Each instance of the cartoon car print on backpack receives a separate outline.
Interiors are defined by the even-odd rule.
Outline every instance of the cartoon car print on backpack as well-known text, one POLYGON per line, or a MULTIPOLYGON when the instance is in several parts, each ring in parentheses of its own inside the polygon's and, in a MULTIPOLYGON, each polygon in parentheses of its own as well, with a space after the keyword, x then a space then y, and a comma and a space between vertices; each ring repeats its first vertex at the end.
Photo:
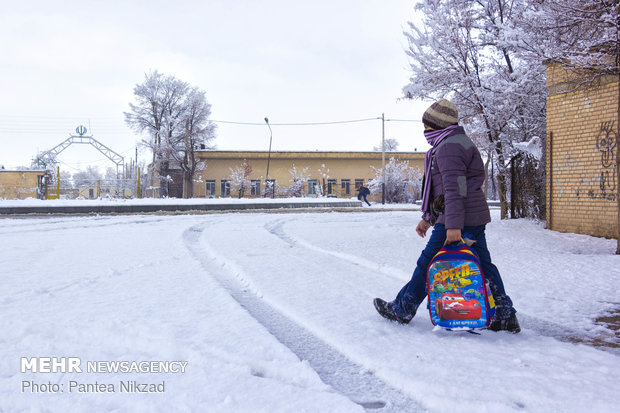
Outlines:
POLYGON ((481 318, 482 312, 480 303, 476 300, 466 300, 461 294, 455 293, 447 292, 442 294, 440 299, 435 301, 435 314, 442 320, 472 320, 481 318))

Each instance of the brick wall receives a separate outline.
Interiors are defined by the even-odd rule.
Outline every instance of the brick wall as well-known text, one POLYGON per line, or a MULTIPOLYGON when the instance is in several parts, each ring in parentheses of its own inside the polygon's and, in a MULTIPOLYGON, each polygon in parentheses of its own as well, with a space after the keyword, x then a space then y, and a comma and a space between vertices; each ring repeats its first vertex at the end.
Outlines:
POLYGON ((614 77, 604 77, 586 87, 581 79, 586 75, 567 71, 556 65, 549 65, 547 69, 547 84, 549 91, 547 102, 547 226, 551 229, 564 232, 571 232, 611 238, 618 237, 618 172, 616 168, 616 138, 618 131, 618 79, 614 77))

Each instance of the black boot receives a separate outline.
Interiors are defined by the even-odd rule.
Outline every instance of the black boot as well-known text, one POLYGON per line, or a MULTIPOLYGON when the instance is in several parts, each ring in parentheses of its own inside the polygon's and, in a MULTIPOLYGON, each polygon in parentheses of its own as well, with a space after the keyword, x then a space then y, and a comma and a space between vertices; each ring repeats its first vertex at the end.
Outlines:
POLYGON ((413 317, 412 316, 407 318, 401 317, 396 314, 392 307, 391 303, 385 301, 379 298, 375 298, 373 302, 374 302, 374 306, 381 316, 385 318, 390 320, 395 321, 401 324, 408 324, 413 317))
POLYGON ((515 313, 510 318, 501 320, 502 319, 495 318, 491 323, 488 328, 489 330, 496 331, 508 331, 515 334, 520 332, 520 326, 515 313))

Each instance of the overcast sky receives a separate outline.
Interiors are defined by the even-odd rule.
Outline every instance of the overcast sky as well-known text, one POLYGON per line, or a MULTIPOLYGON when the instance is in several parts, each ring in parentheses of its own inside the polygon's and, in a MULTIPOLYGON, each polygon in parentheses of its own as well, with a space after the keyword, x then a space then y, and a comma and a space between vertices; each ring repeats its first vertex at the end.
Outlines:
MULTIPOLYGON (((380 117, 383 112, 387 119, 419 119, 430 102, 399 101, 409 76, 406 40, 402 33, 414 15, 412 0, 315 0, 311 1, 269 0, 176 0, 38 1, 3 2, 0 18, 0 140, 0 163, 9 168, 29 165, 36 152, 50 149, 72 135, 78 125, 85 125, 96 139, 128 159, 135 156, 136 143, 140 138, 125 126, 123 113, 133 99, 133 87, 144 80, 145 73, 155 69, 205 90, 214 120, 264 123, 256 127, 219 123, 215 144, 219 150, 268 150, 269 131, 263 120, 267 116, 272 124, 341 121, 380 117)), ((273 150, 325 150, 368 151, 381 143, 381 121, 318 126, 273 126, 273 150)), ((60 155, 61 166, 71 172, 91 164, 104 168, 114 165, 90 145, 72 145, 60 155)), ((391 122, 385 124, 386 138, 397 138, 401 151, 426 150, 420 122, 391 122)), ((140 159, 149 159, 147 152, 140 151, 140 159)))

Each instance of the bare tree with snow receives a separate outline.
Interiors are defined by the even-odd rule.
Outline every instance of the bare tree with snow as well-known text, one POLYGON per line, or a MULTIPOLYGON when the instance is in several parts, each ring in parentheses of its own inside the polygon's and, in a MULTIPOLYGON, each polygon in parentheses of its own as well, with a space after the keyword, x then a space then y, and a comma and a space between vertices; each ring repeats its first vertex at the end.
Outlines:
MULTIPOLYGON (((413 203, 420 195, 422 174, 419 168, 410 167, 409 161, 402 161, 392 157, 385 166, 385 201, 388 203, 413 203)), ((373 168, 375 172, 375 178, 370 180, 368 184, 369 189, 374 193, 381 193, 382 189, 383 175, 383 168, 373 168)))
POLYGON ((171 76, 166 76, 156 71, 146 75, 143 83, 137 85, 134 89, 135 104, 129 103, 130 111, 125 113, 126 123, 135 131, 149 136, 140 143, 151 150, 153 155, 153 165, 158 165, 162 195, 167 196, 167 185, 168 167, 177 166, 183 171, 183 197, 193 197, 193 176, 196 171, 195 150, 208 148, 210 143, 215 137, 215 126, 209 119, 211 107, 206 99, 205 92, 171 76))
POLYGON ((320 167, 317 171, 321 181, 318 186, 317 191, 319 196, 325 196, 325 195, 328 191, 327 192, 327 187, 328 181, 330 177, 329 172, 330 172, 329 168, 327 168, 325 164, 321 164, 321 169, 320 167))
MULTIPOLYGON (((386 152, 394 152, 398 151, 399 143, 397 139, 393 138, 387 138, 389 139, 385 139, 384 143, 386 152)), ((375 146, 374 148, 373 146, 373 151, 379 152, 383 152, 382 146, 375 146)))
POLYGON ((525 29, 521 24, 526 8, 526 0, 481 0, 473 1, 451 0, 424 0, 416 7, 424 16, 422 25, 409 24, 409 30, 405 33, 409 43, 408 55, 411 59, 411 82, 402 90, 407 98, 436 99, 444 96, 454 101, 459 110, 459 116, 468 133, 483 151, 487 151, 495 158, 498 169, 498 183, 502 218, 506 218, 508 210, 508 189, 510 161, 516 152, 512 143, 528 141, 534 136, 545 136, 545 68, 536 56, 520 51, 511 40, 521 35, 525 29))
POLYGON ((60 180, 64 187, 70 189, 71 189, 75 187, 73 183, 72 176, 70 172, 65 170, 61 170, 60 173, 60 180))
POLYGON ((76 187, 85 186, 93 186, 97 184, 97 181, 103 180, 103 176, 98 167, 92 165, 88 165, 85 170, 81 170, 76 172, 72 175, 72 179, 76 187))
POLYGON ((246 190, 250 187, 251 183, 250 179, 250 175, 252 171, 252 168, 245 159, 241 165, 234 168, 230 168, 231 174, 229 178, 230 179, 231 189, 238 191, 238 198, 242 198, 244 195, 246 190))
POLYGON ((561 63, 566 67, 574 69, 585 75, 585 80, 593 81, 598 77, 606 75, 618 76, 620 72, 620 3, 616 0, 532 0, 526 17, 525 23, 532 28, 523 38, 514 40, 518 45, 547 59, 561 63))
POLYGON ((210 148, 209 144, 215 137, 215 133, 216 125, 208 119, 211 113, 211 105, 207 103, 205 92, 195 88, 191 88, 185 100, 185 109, 183 115, 181 130, 180 134, 169 141, 172 148, 171 152, 173 157, 178 163, 183 171, 184 177, 183 194, 184 198, 189 198, 193 197, 193 181, 194 175, 200 165, 197 164, 195 154, 196 150, 205 149, 210 148))
POLYGON ((285 188, 285 193, 289 196, 296 197, 300 197, 304 196, 304 187, 306 183, 310 179, 310 175, 308 172, 308 167, 303 168, 301 171, 297 169, 296 165, 294 163, 292 167, 289 171, 291 175, 291 180, 290 178, 291 185, 285 188))

